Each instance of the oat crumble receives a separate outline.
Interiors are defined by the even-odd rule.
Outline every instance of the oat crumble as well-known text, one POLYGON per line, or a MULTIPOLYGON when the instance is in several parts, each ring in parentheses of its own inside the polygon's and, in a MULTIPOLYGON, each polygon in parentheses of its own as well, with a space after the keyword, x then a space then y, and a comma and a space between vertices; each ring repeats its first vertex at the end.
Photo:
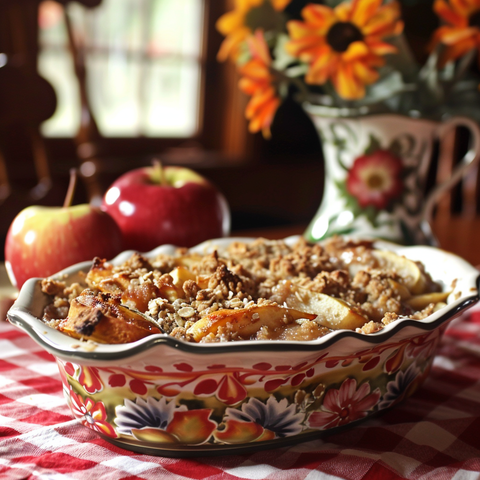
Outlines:
POLYGON ((404 317, 421 320, 443 306, 447 296, 424 270, 422 265, 392 253, 375 250, 370 242, 354 242, 335 237, 321 244, 311 244, 302 239, 290 248, 284 241, 258 239, 251 243, 235 241, 224 251, 202 255, 179 248, 174 256, 162 254, 150 259, 136 253, 120 266, 113 266, 96 257, 83 283, 68 284, 68 279, 56 280, 50 278, 42 280, 42 291, 51 298, 42 318, 49 325, 75 338, 103 343, 123 343, 137 340, 151 334, 162 332, 188 342, 224 342, 240 340, 313 340, 340 328, 348 328, 364 334, 376 333, 390 323, 404 317))

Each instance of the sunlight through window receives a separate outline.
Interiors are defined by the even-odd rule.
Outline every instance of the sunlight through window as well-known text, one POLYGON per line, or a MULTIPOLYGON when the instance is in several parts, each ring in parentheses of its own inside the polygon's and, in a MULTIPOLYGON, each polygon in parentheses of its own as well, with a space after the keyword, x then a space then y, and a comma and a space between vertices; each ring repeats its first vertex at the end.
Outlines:
MULTIPOLYGON (((92 111, 102 135, 109 137, 189 137, 195 134, 198 128, 201 77, 202 73, 201 54, 203 18, 203 2, 196 0, 104 0, 99 7, 88 9, 74 3, 67 7, 76 43, 85 54, 88 96, 92 111)), ((39 20, 39 71, 56 89, 58 105, 55 115, 41 126, 43 134, 52 137, 70 137, 75 135, 79 127, 81 111, 79 91, 68 44, 68 34, 62 6, 53 1, 45 1, 40 5, 39 20)))

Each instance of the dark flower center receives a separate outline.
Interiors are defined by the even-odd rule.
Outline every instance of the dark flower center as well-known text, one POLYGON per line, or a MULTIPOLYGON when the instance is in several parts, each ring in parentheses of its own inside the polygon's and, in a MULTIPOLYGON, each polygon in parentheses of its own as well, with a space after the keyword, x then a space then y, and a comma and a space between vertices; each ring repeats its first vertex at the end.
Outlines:
POLYGON ((351 43, 363 40, 363 35, 359 29, 353 24, 349 22, 337 22, 330 28, 327 34, 326 38, 328 43, 332 48, 334 50, 341 53, 347 50, 351 43))
POLYGON ((265 31, 276 30, 281 26, 283 18, 279 12, 275 11, 271 2, 269 1, 264 1, 260 6, 253 8, 246 14, 245 21, 245 25, 250 28, 253 33, 258 29, 261 29, 265 31))
POLYGON ((339 415, 342 420, 343 420, 349 417, 349 415, 350 411, 348 407, 342 409, 339 415))
POLYGON ((385 186, 384 185, 385 182, 383 176, 382 176, 378 174, 373 174, 368 177, 367 181, 368 187, 372 190, 378 190, 385 186))
POLYGON ((469 18, 469 26, 473 27, 477 27, 480 28, 480 10, 478 10, 474 12, 473 13, 469 18))

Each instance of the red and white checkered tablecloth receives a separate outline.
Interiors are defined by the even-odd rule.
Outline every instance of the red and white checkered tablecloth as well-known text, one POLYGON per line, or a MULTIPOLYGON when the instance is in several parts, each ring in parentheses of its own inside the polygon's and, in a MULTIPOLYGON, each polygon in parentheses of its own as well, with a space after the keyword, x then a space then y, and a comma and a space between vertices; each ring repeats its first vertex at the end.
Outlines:
POLYGON ((309 479, 408 479, 463 480, 480 479, 480 308, 476 307, 451 325, 445 336, 429 378, 411 398, 383 415, 342 433, 290 447, 250 454, 183 459, 162 458, 130 452, 113 446, 73 419, 63 398, 61 381, 53 358, 17 328, 5 322, 0 322, 0 479, 82 479, 122 480, 147 479, 309 479))

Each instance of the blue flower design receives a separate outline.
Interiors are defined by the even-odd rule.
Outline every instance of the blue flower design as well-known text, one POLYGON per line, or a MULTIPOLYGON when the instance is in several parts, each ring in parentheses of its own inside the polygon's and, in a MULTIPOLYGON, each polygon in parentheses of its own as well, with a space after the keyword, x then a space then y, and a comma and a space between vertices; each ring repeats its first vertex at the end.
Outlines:
POLYGON ((176 406, 174 401, 167 402, 163 396, 159 401, 149 396, 148 399, 136 398, 135 402, 125 399, 124 405, 115 407, 116 416, 115 421, 118 432, 127 435, 132 435, 132 429, 141 429, 147 427, 156 428, 164 430, 171 421, 175 412, 184 411, 188 410, 185 405, 176 406))
POLYGON ((395 379, 387 384, 387 390, 378 406, 378 410, 389 408, 402 400, 409 387, 417 378, 422 373, 413 362, 406 371, 399 371, 396 376, 395 379))
POLYGON ((296 407, 294 404, 288 405, 288 400, 284 398, 278 401, 271 395, 265 404, 256 398, 250 398, 249 401, 242 405, 241 410, 232 408, 226 408, 225 420, 233 420, 245 422, 253 422, 261 426, 266 430, 274 432, 277 437, 284 437, 294 435, 300 433, 303 429, 302 422, 304 421, 305 415, 301 413, 296 413, 296 407))

